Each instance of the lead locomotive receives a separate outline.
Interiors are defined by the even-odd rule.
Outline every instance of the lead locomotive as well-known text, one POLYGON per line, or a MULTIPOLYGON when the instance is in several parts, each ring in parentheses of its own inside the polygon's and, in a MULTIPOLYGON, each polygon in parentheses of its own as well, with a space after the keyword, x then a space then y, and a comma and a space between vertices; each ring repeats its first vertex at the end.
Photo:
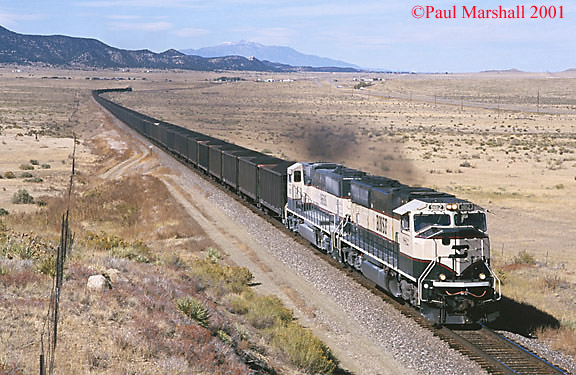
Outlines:
POLYGON ((288 168, 286 225, 340 261, 354 268, 389 293, 406 301, 420 310, 424 316, 438 324, 467 324, 479 321, 491 321, 498 316, 493 310, 493 303, 500 298, 500 282, 490 267, 490 251, 485 210, 470 202, 428 188, 410 187, 388 178, 369 175, 337 164, 317 163, 296 163, 288 168))

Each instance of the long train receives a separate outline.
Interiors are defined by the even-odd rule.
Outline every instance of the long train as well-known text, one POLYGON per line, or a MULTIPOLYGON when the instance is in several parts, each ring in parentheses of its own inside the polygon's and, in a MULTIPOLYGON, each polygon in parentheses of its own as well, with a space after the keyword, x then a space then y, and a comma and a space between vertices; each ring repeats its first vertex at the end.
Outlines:
POLYGON ((150 117, 117 104, 99 95, 113 91, 131 91, 131 89, 93 90, 94 99, 123 122, 162 148, 211 177, 229 189, 282 221, 285 225, 342 263, 355 269, 388 293, 414 306, 427 318, 437 324, 466 324, 492 321, 498 317, 497 302, 501 297, 500 281, 490 267, 490 249, 485 210, 473 203, 429 188, 411 187, 385 177, 375 176, 338 164, 318 162, 313 163, 288 161, 273 157, 150 117))

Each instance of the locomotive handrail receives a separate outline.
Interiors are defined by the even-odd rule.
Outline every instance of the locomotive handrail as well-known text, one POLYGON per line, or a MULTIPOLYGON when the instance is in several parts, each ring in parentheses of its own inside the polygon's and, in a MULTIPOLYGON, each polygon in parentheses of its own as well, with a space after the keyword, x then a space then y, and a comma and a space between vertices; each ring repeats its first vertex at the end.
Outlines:
POLYGON ((418 282, 418 306, 420 306, 420 302, 422 301, 427 302, 422 297, 423 292, 422 294, 423 281, 433 269, 437 262, 434 258, 428 265, 424 271, 418 279, 417 284, 418 282))
POLYGON ((495 290, 498 289, 498 297, 494 300, 498 301, 500 300, 502 296, 501 289, 501 281, 495 273, 491 268, 488 263, 484 260, 485 265, 493 278, 494 282, 493 287, 495 290))

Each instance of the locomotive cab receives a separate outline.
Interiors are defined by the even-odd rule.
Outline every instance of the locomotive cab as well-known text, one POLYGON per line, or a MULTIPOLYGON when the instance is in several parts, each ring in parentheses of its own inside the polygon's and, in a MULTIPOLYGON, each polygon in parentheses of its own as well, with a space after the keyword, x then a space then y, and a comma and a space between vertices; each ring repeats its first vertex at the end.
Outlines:
POLYGON ((484 210, 469 202, 453 198, 449 199, 429 199, 415 200, 393 211, 401 217, 401 232, 404 239, 400 243, 400 252, 406 254, 407 261, 401 262, 400 267, 413 274, 417 279, 418 304, 425 315, 432 320, 444 324, 466 324, 474 320, 492 320, 496 317, 488 311, 484 311, 483 307, 500 298, 500 282, 490 267, 490 249, 484 210))

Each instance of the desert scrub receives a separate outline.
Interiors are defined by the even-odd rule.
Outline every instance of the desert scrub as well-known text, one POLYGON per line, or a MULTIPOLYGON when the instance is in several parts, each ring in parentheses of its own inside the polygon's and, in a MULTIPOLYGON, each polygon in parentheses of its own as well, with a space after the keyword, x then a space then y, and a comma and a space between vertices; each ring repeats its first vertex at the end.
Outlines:
POLYGON ((336 368, 337 364, 337 360, 328 347, 308 330, 298 324, 293 323, 277 328, 273 335, 272 344, 283 353, 292 364, 310 374, 332 374, 336 368))
POLYGON ((14 204, 33 204, 34 202, 34 198, 24 189, 20 189, 13 195, 12 202, 14 204))
POLYGON ((229 307, 229 311, 245 316, 248 323, 255 328, 260 329, 270 328, 284 325, 293 320, 293 316, 292 311, 284 307, 280 299, 275 296, 264 296, 258 295, 250 290, 248 290, 230 300, 229 307))
POLYGON ((16 176, 13 171, 8 171, 4 173, 4 178, 8 179, 12 179, 16 178, 16 176))
POLYGON ((34 177, 32 178, 28 178, 23 180, 24 182, 35 183, 42 183, 43 181, 43 179, 39 177, 34 177))
POLYGON ((152 253, 148 246, 142 240, 128 241, 117 236, 109 234, 103 231, 98 233, 88 231, 85 236, 85 245, 87 248, 91 248, 102 251, 108 251, 111 257, 122 258, 142 263, 149 263, 155 260, 152 253))
POLYGON ((269 342, 275 348, 294 366, 310 374, 332 374, 337 365, 337 361, 328 347, 308 330, 294 322, 293 312, 286 308, 278 297, 271 295, 265 296, 259 295, 250 290, 248 290, 231 298, 227 304, 229 311, 244 316, 248 324, 260 331, 269 342))
POLYGON ((208 329, 210 314, 207 308, 204 303, 196 298, 192 297, 185 297, 187 298, 182 298, 176 301, 176 306, 178 310, 191 319, 197 322, 201 326, 208 329))
POLYGON ((34 170, 34 166, 29 164, 21 164, 19 168, 22 170, 34 170))
POLYGON ((20 174, 20 178, 32 178, 33 176, 34 175, 29 172, 24 172, 20 174))
POLYGON ((513 263, 516 264, 521 264, 532 265, 536 263, 536 261, 533 255, 528 252, 529 251, 523 250, 525 251, 520 251, 517 256, 514 257, 513 263))
POLYGON ((190 269, 191 274, 201 280, 212 289, 214 290, 216 294, 221 296, 230 293, 240 293, 246 290, 253 277, 252 273, 246 267, 231 266, 220 264, 215 261, 214 253, 209 252, 206 259, 199 259, 192 262, 190 269))

